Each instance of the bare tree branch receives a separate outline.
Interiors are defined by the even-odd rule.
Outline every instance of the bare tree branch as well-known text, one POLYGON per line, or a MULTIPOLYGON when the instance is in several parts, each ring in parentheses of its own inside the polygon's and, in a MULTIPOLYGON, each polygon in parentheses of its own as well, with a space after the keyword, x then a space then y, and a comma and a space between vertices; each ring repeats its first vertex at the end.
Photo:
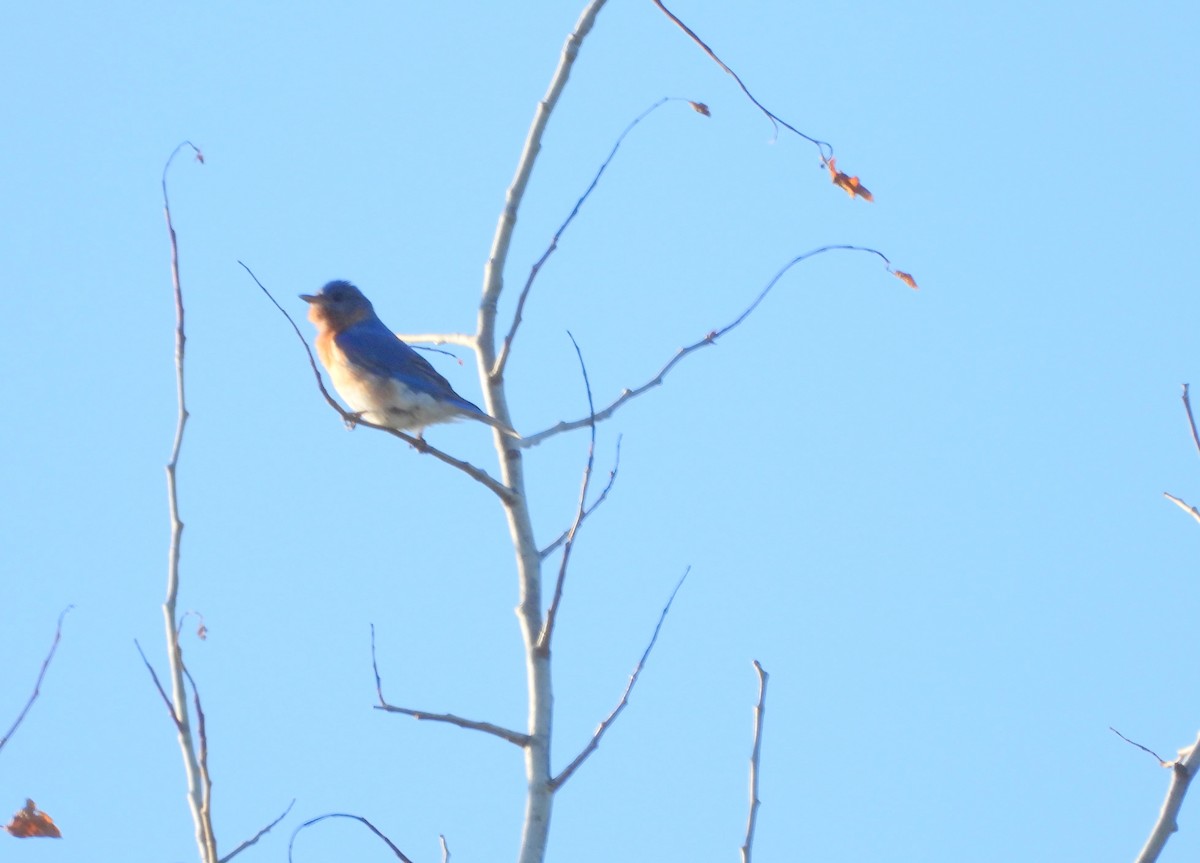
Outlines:
POLYGON ((345 818, 358 821, 364 825, 373 833, 382 840, 402 863, 414 863, 393 842, 367 819, 361 816, 347 813, 328 813, 306 821, 298 826, 293 832, 289 841, 288 852, 288 862, 292 863, 293 857, 293 848, 295 840, 300 831, 327 819, 336 818, 345 818))
MULTIPOLYGON (((900 277, 909 284, 908 274, 894 269, 889 259, 882 253, 872 248, 840 244, 823 246, 797 256, 780 269, 753 301, 732 321, 719 329, 713 330, 694 343, 677 350, 673 357, 647 382, 633 389, 626 389, 611 404, 594 413, 594 422, 600 422, 608 419, 627 402, 662 384, 667 374, 689 354, 715 343, 718 339, 737 327, 759 306, 779 280, 792 268, 805 260, 829 251, 853 251, 876 255, 884 261, 889 272, 900 277)), ((513 446, 524 448, 535 446, 553 436, 590 425, 593 419, 589 416, 581 419, 561 422, 556 425, 513 442, 513 446)))
POLYGON ((745 840, 741 849, 741 863, 750 863, 758 809, 760 805, 759 790, 759 778, 763 721, 766 687, 769 676, 757 660, 753 660, 753 666, 759 679, 759 691, 757 703, 754 712, 754 729, 752 753, 750 760, 749 785, 750 801, 745 840))
POLYGON ((439 834, 439 840, 442 852, 442 863, 449 863, 450 858, 450 854, 444 834, 439 834))
POLYGON ((232 851, 228 854, 220 858, 219 863, 227 863, 241 852, 257 843, 260 839, 276 826, 286 817, 293 807, 296 801, 293 799, 283 813, 273 821, 262 828, 251 838, 242 842, 232 851))
POLYGON ((1169 493, 1163 492, 1164 496, 1185 511, 1192 515, 1193 518, 1200 522, 1200 510, 1188 504, 1183 500, 1169 493))
POLYGON ((556 776, 550 780, 551 789, 555 791, 563 785, 593 752, 597 749, 601 739, 627 705, 630 694, 655 644, 666 616, 676 595, 690 572, 690 565, 675 586, 661 612, 649 642, 631 675, 620 700, 616 706, 600 724, 583 750, 556 776))
POLYGON ((29 698, 12 725, 0 740, 0 750, 2 750, 15 733, 40 694, 40 688, 43 682, 49 666, 54 656, 61 638, 62 626, 64 617, 74 606, 69 604, 59 615, 53 640, 50 648, 42 664, 29 698))
POLYGON ((483 485, 505 501, 512 499, 512 491, 493 478, 485 471, 450 455, 430 445, 422 438, 415 437, 393 428, 376 424, 363 419, 356 414, 346 411, 333 397, 325 386, 315 358, 307 341, 291 316, 275 299, 253 272, 244 262, 238 261, 268 298, 289 322, 305 350, 319 389, 326 401, 342 418, 348 427, 362 426, 390 434, 409 444, 420 453, 429 454, 464 473, 483 485))
POLYGON ((833 154, 833 148, 829 143, 812 137, 800 131, 767 108, 752 94, 737 73, 722 61, 715 53, 696 33, 674 14, 659 0, 652 0, 657 7, 711 58, 724 71, 733 77, 746 97, 771 121, 777 136, 780 125, 817 147, 823 165, 833 154))
POLYGON ((1157 760, 1162 767, 1167 767, 1171 766, 1173 762, 1168 761, 1164 759, 1155 752, 1145 746, 1130 739, 1114 728, 1110 726, 1109 729, 1111 731, 1123 740, 1133 746, 1149 754, 1157 760))
POLYGON ((557 248, 561 238, 580 211, 583 205, 594 190, 625 139, 640 122, 664 104, 673 101, 686 102, 695 109, 698 103, 678 97, 663 97, 641 113, 621 132, 608 155, 600 166, 588 187, 580 197, 567 217, 556 231, 549 245, 532 267, 519 296, 510 329, 504 339, 498 356, 490 374, 495 378, 502 377, 508 360, 515 335, 522 321, 522 313, 533 284, 542 267, 557 248))
MULTIPOLYGON (((206 717, 201 702, 197 685, 188 668, 183 664, 182 669, 185 676, 192 689, 193 701, 196 717, 196 732, 198 740, 198 747, 197 758, 201 791, 201 809, 205 822, 211 825, 212 819, 211 797, 212 789, 212 782, 208 767, 207 758, 208 753, 207 742, 206 717)), ((215 837, 213 849, 215 855, 215 837)))
MULTIPOLYGON (((563 550, 552 599, 546 615, 544 624, 536 644, 536 649, 543 652, 548 652, 558 609, 561 601, 567 568, 576 535, 585 517, 587 494, 594 466, 596 435, 594 419, 591 423, 590 438, 585 467, 582 478, 576 515, 563 546, 563 550)), ((567 331, 576 352, 584 382, 590 414, 594 414, 594 403, 586 366, 580 349, 572 334, 567 331)))
MULTIPOLYGON (((614 486, 619 468, 622 437, 618 435, 616 445, 616 453, 613 466, 609 473, 608 481, 598 497, 584 510, 580 525, 607 499, 609 493, 614 486)), ((543 560, 564 543, 575 527, 573 524, 572 527, 565 530, 553 541, 538 553, 543 560)))
POLYGON ((529 742, 529 736, 492 723, 467 719, 453 714, 428 712, 389 704, 382 692, 382 684, 377 662, 374 625, 371 623, 371 654, 377 694, 380 703, 374 709, 406 715, 418 720, 441 722, 454 725, 461 728, 483 732, 503 739, 518 746, 525 747, 529 742))
POLYGON ((172 721, 178 729, 179 725, 179 720, 170 698, 161 683, 154 668, 148 660, 141 648, 139 642, 135 638, 134 643, 142 659, 144 664, 151 676, 152 680, 164 703, 167 709, 172 721))
MULTIPOLYGON (((1189 384, 1185 383, 1182 387, 1182 399, 1193 442, 1198 452, 1200 452, 1200 437, 1197 433, 1197 429, 1190 403, 1189 392, 1189 384)), ((1196 521, 1200 523, 1200 510, 1190 505, 1180 498, 1164 491, 1164 496, 1193 517, 1196 521)))
POLYGON ((1200 453, 1200 436, 1198 436, 1197 429, 1189 399, 1189 384, 1186 383, 1182 385, 1182 399, 1189 425, 1190 431, 1194 445, 1198 453, 1200 453))
POLYGON ((175 342, 175 361, 177 404, 177 422, 171 453, 166 468, 169 516, 171 528, 166 597, 162 606, 167 639, 167 658, 172 687, 170 703, 176 726, 188 783, 188 798, 201 857, 204 863, 217 863, 216 841, 207 800, 207 772, 197 756, 186 703, 185 670, 180 643, 176 608, 179 586, 179 565, 183 527, 178 504, 176 473, 185 429, 189 414, 186 406, 184 365, 186 340, 184 306, 181 286, 177 237, 172 223, 167 184, 167 173, 174 158, 183 148, 191 148, 202 164, 203 157, 199 149, 188 140, 176 147, 165 164, 162 175, 162 195, 171 253, 171 274, 176 315, 175 342))
MULTIPOLYGON (((1157 820, 1143 848, 1134 863, 1152 863, 1158 859, 1170 835, 1178 830, 1177 817, 1193 776, 1200 765, 1200 735, 1197 739, 1191 746, 1179 750, 1179 759, 1173 762, 1160 761, 1163 765, 1172 769, 1172 779, 1157 820)), ((1139 744, 1133 743, 1137 747, 1150 751, 1139 744)))
MULTIPOLYGON (((507 440, 500 456, 500 477, 513 494, 503 503, 516 558, 519 600, 516 610, 525 654, 527 689, 527 743, 524 753, 526 788, 523 824, 517 863, 541 863, 545 860, 553 803, 550 750, 553 710, 553 681, 549 656, 536 649, 543 623, 541 563, 525 491, 523 453, 507 440)), ((483 283, 477 318, 477 368, 483 390, 485 411, 501 422, 513 426, 503 379, 492 375, 497 359, 497 309, 518 212, 541 147, 542 137, 583 44, 606 0, 589 0, 564 44, 547 91, 537 106, 499 217, 483 275, 483 283)))

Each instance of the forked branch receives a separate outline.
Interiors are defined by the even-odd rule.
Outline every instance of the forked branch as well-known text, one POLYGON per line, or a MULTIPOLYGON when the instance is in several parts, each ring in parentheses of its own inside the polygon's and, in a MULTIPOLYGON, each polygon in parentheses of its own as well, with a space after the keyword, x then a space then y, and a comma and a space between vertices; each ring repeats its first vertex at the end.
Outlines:
POLYGON ((1110 727, 1112 731, 1128 743, 1146 752, 1158 761, 1161 766, 1172 769, 1172 779, 1158 817, 1144 846, 1134 863, 1153 863, 1157 861, 1171 834, 1178 830, 1177 818, 1190 783, 1200 765, 1200 735, 1192 745, 1179 750, 1177 760, 1167 761, 1146 747, 1129 739, 1115 729, 1110 727))
MULTIPOLYGON (((613 466, 609 473, 608 480, 604 488, 594 501, 583 511, 582 516, 579 520, 579 524, 583 524, 607 498, 614 485, 619 469, 622 437, 618 435, 616 443, 616 451, 613 466)), ((539 552, 540 557, 544 560, 566 541, 573 530, 577 530, 577 526, 573 523, 571 527, 561 533, 558 537, 539 552)))

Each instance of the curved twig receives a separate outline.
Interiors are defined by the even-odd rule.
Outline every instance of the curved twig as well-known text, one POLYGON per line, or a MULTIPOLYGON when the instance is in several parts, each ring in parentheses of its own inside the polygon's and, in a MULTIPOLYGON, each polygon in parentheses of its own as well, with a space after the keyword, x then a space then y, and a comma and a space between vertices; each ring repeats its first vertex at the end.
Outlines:
POLYGON ((40 688, 43 682, 50 664, 55 654, 61 638, 63 620, 65 616, 74 606, 69 604, 59 615, 53 640, 50 648, 43 661, 35 682, 31 695, 10 728, 0 739, 0 750, 2 750, 21 724, 34 703, 40 694, 40 688))
MULTIPOLYGON (((650 380, 635 388, 625 390, 611 403, 594 414, 594 422, 600 422, 608 419, 624 404, 662 383, 668 373, 689 354, 715 343, 718 339, 737 327, 757 308, 783 276, 797 264, 822 253, 839 250, 869 253, 877 256, 884 261, 888 271, 910 285, 911 275, 893 268, 889 259, 881 252, 873 248, 844 244, 822 246, 795 257, 779 270, 757 296, 733 321, 718 329, 710 331, 701 339, 692 344, 679 349, 671 359, 650 380)), ((593 420, 590 416, 570 421, 563 421, 542 431, 526 436, 511 445, 525 449, 534 446, 555 435, 589 426, 593 420)))
POLYGON ((283 813, 273 821, 262 828, 252 837, 239 844, 236 848, 226 855, 220 858, 219 863, 227 863, 242 851, 257 843, 260 839, 281 822, 288 814, 294 806, 296 801, 293 799, 283 813))
MULTIPOLYGON (((585 467, 582 478, 576 515, 565 540, 554 591, 536 647, 540 651, 548 651, 563 591, 568 564, 576 535, 585 517, 587 494, 594 466, 596 435, 595 421, 590 422, 591 434, 585 467)), ((594 416, 594 403, 586 366, 580 349, 573 335, 568 331, 578 359, 585 387, 590 414, 594 416)))
POLYGON ((674 14, 659 0, 652 0, 657 7, 728 74, 732 76, 744 94, 772 123, 777 136, 780 125, 817 147, 823 164, 827 163, 833 152, 832 144, 812 137, 800 131, 767 108, 753 95, 738 74, 718 57, 715 53, 696 33, 674 14))
POLYGON ((667 102, 676 101, 686 102, 695 109, 698 103, 679 97, 662 97, 632 120, 619 135, 609 153, 600 166, 587 188, 577 201, 567 217, 555 232, 547 248, 533 265, 518 298, 510 328, 503 341, 497 358, 489 374, 495 378, 502 377, 508 360, 515 335, 521 323, 524 307, 534 282, 544 264, 557 248, 559 241, 597 185, 625 139, 641 121, 667 102))
POLYGON ((295 840, 300 831, 327 819, 334 818, 345 818, 358 821, 364 825, 387 845, 398 859, 406 863, 413 863, 389 838, 364 817, 347 813, 328 813, 306 821, 298 826, 293 832, 288 844, 288 861, 291 863, 293 858, 292 853, 295 840))

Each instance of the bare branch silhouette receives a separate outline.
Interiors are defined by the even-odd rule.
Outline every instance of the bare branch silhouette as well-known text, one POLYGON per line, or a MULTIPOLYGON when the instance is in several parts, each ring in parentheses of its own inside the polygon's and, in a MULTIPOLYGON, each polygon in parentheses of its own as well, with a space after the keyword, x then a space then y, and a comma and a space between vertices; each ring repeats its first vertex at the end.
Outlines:
POLYGON ((375 641, 375 627, 371 624, 371 647, 372 663, 379 703, 374 709, 406 715, 418 720, 440 722, 454 725, 461 728, 483 732, 500 738, 521 747, 528 746, 529 739, 527 735, 487 722, 472 720, 447 713, 435 713, 389 704, 383 694, 380 674, 378 668, 375 641))
POLYGON ((292 317, 278 302, 247 265, 243 261, 238 261, 272 303, 288 321, 305 350, 319 389, 326 401, 342 418, 348 427, 362 426, 390 434, 409 444, 420 453, 429 454, 466 474, 489 489, 503 500, 511 500, 512 492, 485 471, 450 455, 427 443, 424 439, 415 437, 393 428, 375 424, 347 411, 335 400, 326 387, 309 344, 292 317))
POLYGON ((767 108, 752 94, 739 75, 719 58, 713 50, 689 27, 659 0, 651 0, 659 9, 712 59, 723 71, 732 76, 746 97, 771 121, 777 136, 780 125, 817 147, 823 164, 833 155, 833 148, 829 143, 812 137, 800 131, 767 108))
MULTIPOLYGON (((618 435, 616 443, 616 452, 613 466, 609 473, 608 481, 598 497, 585 509, 579 523, 582 524, 607 498, 615 483, 620 463, 620 456, 622 436, 618 435)), ((556 549, 563 544, 576 526, 573 524, 571 528, 566 529, 553 541, 538 553, 543 560, 556 549)))
POLYGON ((241 852, 257 843, 260 839, 276 826, 286 817, 293 807, 296 801, 293 799, 283 813, 273 821, 262 828, 252 837, 242 842, 232 851, 228 854, 220 858, 219 863, 227 863, 241 852))
MULTIPOLYGON (((590 440, 588 448, 585 468, 582 477, 576 516, 563 544, 563 550, 552 599, 546 615, 544 624, 536 644, 537 650, 548 651, 563 591, 570 555, 574 545, 575 537, 585 517, 587 510, 587 494, 594 467, 596 436, 596 429, 594 419, 590 424, 590 440)), ((568 335, 576 352, 584 383, 590 415, 594 415, 594 403, 586 366, 582 353, 573 335, 568 330, 568 335)))
POLYGON ((62 627, 64 617, 74 606, 69 604, 59 615, 53 640, 48 652, 42 663, 31 694, 12 725, 0 740, 0 749, 1 751, 18 729, 40 694, 40 689, 46 675, 49 666, 54 656, 61 639, 62 627))
POLYGON ((166 707, 173 723, 179 728, 179 719, 170 698, 161 683, 153 666, 148 660, 137 639, 133 641, 142 659, 144 664, 152 678, 152 680, 166 707))
POLYGON ((1182 399, 1185 409, 1186 414, 1193 443, 1199 454, 1200 452, 1200 436, 1198 436, 1197 429, 1189 397, 1189 384, 1186 383, 1182 385, 1182 399))
POLYGON ((606 718, 601 722, 585 747, 559 774, 550 780, 551 790, 558 790, 598 747, 601 739, 627 705, 630 694, 656 642, 664 621, 674 599, 690 572, 690 565, 684 572, 672 591, 660 615, 648 644, 631 675, 619 702, 606 718))
MULTIPOLYGON (((510 354, 513 341, 522 320, 522 314, 533 284, 545 263, 557 248, 560 240, 598 184, 602 176, 615 156, 624 140, 644 119, 664 104, 675 101, 685 102, 695 109, 699 103, 679 97, 663 97, 646 109, 627 125, 617 138, 610 152, 598 169, 588 187, 576 202, 570 213, 556 231, 546 249, 532 267, 519 296, 509 331, 504 339, 497 358, 490 373, 493 378, 502 377, 510 354)), ((702 116, 710 116, 706 109, 702 116)))
MULTIPOLYGON (((647 382, 633 389, 627 389, 606 407, 594 413, 595 422, 600 422, 608 419, 627 402, 662 384, 667 374, 689 354, 715 343, 718 339, 734 329, 747 319, 772 290, 777 283, 791 268, 817 255, 831 251, 850 251, 868 253, 879 257, 885 262, 888 272, 899 277, 911 286, 915 286, 908 274, 894 269, 889 259, 882 253, 872 248, 840 244, 822 246, 795 257, 779 270, 752 302, 732 321, 721 328, 710 331, 701 339, 688 346, 678 349, 674 356, 647 382)), ((561 422, 556 425, 513 442, 514 446, 522 448, 532 447, 555 435, 588 426, 592 423, 593 419, 590 415, 581 419, 561 422)))
POLYGON ((364 825, 385 843, 398 859, 406 863, 413 863, 389 838, 364 817, 357 815, 345 813, 328 813, 306 821, 298 826, 293 832, 288 844, 288 859, 289 863, 293 860, 293 848, 295 840, 300 831, 327 819, 336 818, 344 818, 358 821, 364 825))
POLYGON ((758 661, 754 659, 753 666, 759 679, 759 691, 757 703, 754 712, 754 730, 752 752, 750 760, 749 783, 750 800, 745 839, 741 849, 741 863, 750 863, 758 809, 760 805, 759 790, 759 777, 761 753, 761 746, 766 687, 769 676, 758 661))
POLYGON ((1145 746, 1130 739, 1114 728, 1110 726, 1109 729, 1111 731, 1123 740, 1133 746, 1149 754, 1159 762, 1160 766, 1167 767, 1171 766, 1172 762, 1164 759, 1155 752, 1145 746))
POLYGON ((1200 510, 1190 505, 1183 500, 1169 493, 1163 492, 1164 496, 1189 514, 1200 523, 1200 510))

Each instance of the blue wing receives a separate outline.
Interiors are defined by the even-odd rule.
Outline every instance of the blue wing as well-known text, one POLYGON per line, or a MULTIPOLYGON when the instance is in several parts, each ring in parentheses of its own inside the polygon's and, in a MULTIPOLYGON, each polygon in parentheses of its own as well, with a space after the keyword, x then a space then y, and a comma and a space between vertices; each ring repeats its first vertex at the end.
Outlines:
POLYGON ((437 372, 429 362, 410 346, 398 338, 375 316, 355 324, 335 335, 335 342, 351 363, 375 375, 393 378, 414 391, 428 394, 439 400, 481 415, 486 415, 479 407, 458 395, 447 380, 437 372))

